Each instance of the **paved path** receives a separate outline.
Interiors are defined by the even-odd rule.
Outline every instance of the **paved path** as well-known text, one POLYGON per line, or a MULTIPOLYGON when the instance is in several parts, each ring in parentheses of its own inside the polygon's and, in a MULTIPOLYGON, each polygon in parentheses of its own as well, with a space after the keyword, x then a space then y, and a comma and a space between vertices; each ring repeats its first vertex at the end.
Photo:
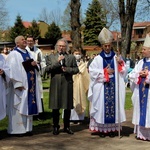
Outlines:
MULTIPOLYGON (((135 136, 133 133, 133 125, 131 124, 132 110, 127 110, 126 113, 127 117, 127 121, 121 125, 123 125, 123 130, 121 133, 122 137, 120 139, 117 135, 115 138, 106 137, 101 139, 98 135, 91 135, 88 129, 88 125, 87 123, 81 124, 80 125, 76 124, 71 125, 72 129, 76 133, 73 135, 69 135, 62 132, 59 135, 55 136, 52 134, 51 129, 52 129, 49 125, 45 125, 41 127, 39 127, 33 130, 34 135, 31 137, 8 137, 7 135, 3 135, 3 139, 1 140, 0 141, 0 150, 149 150, 150 148, 150 142, 137 140, 134 138, 135 136)), ((2 133, 5 134, 7 133, 2 133)))

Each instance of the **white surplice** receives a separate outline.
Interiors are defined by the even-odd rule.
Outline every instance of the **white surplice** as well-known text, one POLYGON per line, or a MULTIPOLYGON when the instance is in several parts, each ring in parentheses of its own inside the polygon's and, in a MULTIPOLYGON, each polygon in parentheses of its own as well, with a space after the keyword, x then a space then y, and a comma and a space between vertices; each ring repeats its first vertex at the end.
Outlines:
MULTIPOLYGON (((28 83, 27 74, 22 64, 23 60, 24 61, 21 54, 15 50, 13 50, 8 56, 6 60, 6 62, 10 69, 10 83, 8 97, 8 101, 7 108, 8 106, 8 111, 7 111, 9 119, 8 128, 8 133, 11 134, 20 134, 25 133, 29 131, 32 131, 32 115, 29 116, 28 113, 28 83), (15 88, 22 86, 26 88, 25 89, 21 91, 15 88)), ((36 75, 36 100, 38 113, 41 112, 42 112, 41 97, 39 90, 39 88, 38 79, 36 75)), ((31 58, 33 58, 31 54, 30 53, 31 58)), ((20 49, 23 53, 24 51, 20 49)))
POLYGON ((4 117, 5 119, 6 113, 6 99, 7 89, 6 89, 7 87, 6 82, 8 82, 9 78, 9 70, 8 65, 7 67, 5 63, 5 59, 0 53, 0 69, 2 69, 4 71, 6 78, 5 77, 6 81, 4 79, 0 74, 0 119, 1 121, 4 117))
MULTIPOLYGON (((133 93, 131 99, 132 99, 133 107, 133 113, 132 122, 135 126, 134 127, 134 133, 138 134, 137 135, 137 139, 138 138, 145 140, 150 140, 150 89, 149 87, 147 101, 146 118, 145 127, 143 127, 139 125, 140 119, 140 104, 139 85, 138 83, 139 79, 139 73, 142 69, 143 65, 143 60, 144 59, 140 60, 133 70, 129 73, 130 85, 130 87, 133 93)), ((148 84, 150 84, 150 69, 149 72, 146 78, 145 82, 148 84)), ((150 61, 150 60, 148 60, 146 61, 150 61)))
POLYGON ((89 67, 90 81, 91 79, 88 94, 88 98, 91 103, 90 116, 90 125, 89 127, 91 131, 107 132, 114 131, 118 131, 118 123, 121 123, 125 121, 126 119, 124 107, 125 103, 125 84, 124 79, 127 73, 126 67, 125 66, 123 67, 121 72, 118 72, 117 63, 115 57, 114 55, 114 57, 115 77, 115 99, 116 97, 115 104, 115 123, 113 124, 105 124, 104 119, 104 85, 105 79, 104 75, 103 62, 103 58, 99 55, 97 56, 96 56, 92 62, 89 67), (119 101, 118 98, 118 96, 119 97, 119 101))

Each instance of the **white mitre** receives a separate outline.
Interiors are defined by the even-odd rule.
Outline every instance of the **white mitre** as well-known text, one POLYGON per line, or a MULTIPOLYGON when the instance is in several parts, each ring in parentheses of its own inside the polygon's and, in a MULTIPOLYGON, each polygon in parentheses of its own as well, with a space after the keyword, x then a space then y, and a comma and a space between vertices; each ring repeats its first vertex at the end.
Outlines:
POLYGON ((112 31, 110 31, 104 27, 99 34, 98 39, 101 44, 111 43, 113 40, 113 34, 110 32, 112 31))
POLYGON ((144 42, 143 46, 148 47, 150 48, 150 34, 147 34, 144 42))

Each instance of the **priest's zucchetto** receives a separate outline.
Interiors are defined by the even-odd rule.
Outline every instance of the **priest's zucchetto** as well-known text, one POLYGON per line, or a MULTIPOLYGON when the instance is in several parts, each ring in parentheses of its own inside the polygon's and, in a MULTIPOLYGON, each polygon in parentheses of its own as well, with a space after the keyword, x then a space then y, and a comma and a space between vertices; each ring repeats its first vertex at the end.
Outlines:
POLYGON ((113 34, 110 32, 112 31, 110 31, 104 27, 99 34, 98 39, 98 41, 102 44, 111 43, 113 40, 113 34))

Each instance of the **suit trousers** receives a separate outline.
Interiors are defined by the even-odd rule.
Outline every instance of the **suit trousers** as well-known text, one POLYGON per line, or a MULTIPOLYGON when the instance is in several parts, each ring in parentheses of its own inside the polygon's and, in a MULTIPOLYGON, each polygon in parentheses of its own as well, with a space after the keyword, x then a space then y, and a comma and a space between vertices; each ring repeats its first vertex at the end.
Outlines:
MULTIPOLYGON (((64 125, 64 129, 71 127, 70 126, 70 119, 71 109, 64 109, 64 115, 63 119, 64 125)), ((60 128, 59 121, 59 115, 60 117, 59 109, 54 109, 52 110, 53 122, 53 127, 55 127, 60 128)))

